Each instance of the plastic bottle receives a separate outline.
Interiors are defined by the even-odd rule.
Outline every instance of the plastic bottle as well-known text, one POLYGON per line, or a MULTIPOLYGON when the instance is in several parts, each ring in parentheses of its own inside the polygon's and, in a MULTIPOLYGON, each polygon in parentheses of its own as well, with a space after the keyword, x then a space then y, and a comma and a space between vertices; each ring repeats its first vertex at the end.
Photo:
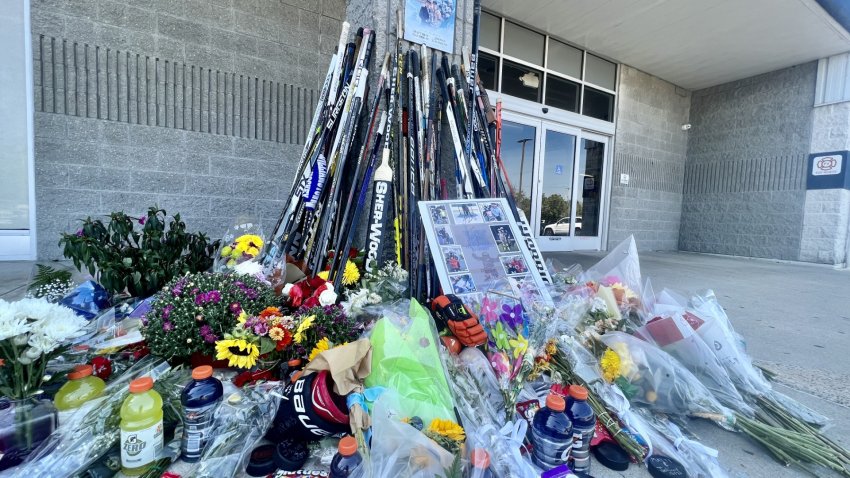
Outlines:
POLYGON ((358 451, 357 443, 354 437, 350 436, 345 436, 339 441, 338 448, 338 452, 334 457, 331 463, 330 469, 329 478, 348 478, 354 470, 361 464, 362 458, 358 451))
POLYGON ((205 445, 209 439, 215 411, 221 402, 223 395, 223 387, 221 382, 212 376, 213 370, 210 365, 195 367, 192 372, 192 382, 186 385, 181 393, 182 417, 184 429, 181 444, 182 459, 187 462, 195 462, 199 460, 205 445))
POLYGON ((566 413, 564 398, 551 392, 547 397, 545 407, 538 410, 534 416, 532 424, 533 461, 545 471, 567 463, 569 458, 573 440, 572 425, 566 413))
POLYGON ((129 476, 136 476, 145 472, 157 459, 159 454, 163 447, 163 421, 162 398, 153 388, 153 378, 145 376, 132 381, 129 386, 130 395, 126 398, 120 410, 120 439, 122 472, 129 476))
POLYGON ((490 455, 486 450, 478 448, 471 453, 470 459, 471 463, 470 478, 493 478, 494 476, 490 468, 490 455))
POLYGON ((66 411, 78 408, 88 401, 97 397, 103 392, 105 385, 103 380, 93 375, 93 369, 91 365, 77 365, 68 376, 68 381, 59 389, 54 398, 54 404, 59 411, 66 411))
POLYGON ((587 401, 588 395, 587 389, 581 386, 573 385, 570 389, 571 404, 568 413, 572 421, 574 437, 571 458, 573 462, 572 467, 574 471, 589 473, 591 464, 590 453, 590 443, 594 435, 596 422, 596 417, 591 406, 587 401))

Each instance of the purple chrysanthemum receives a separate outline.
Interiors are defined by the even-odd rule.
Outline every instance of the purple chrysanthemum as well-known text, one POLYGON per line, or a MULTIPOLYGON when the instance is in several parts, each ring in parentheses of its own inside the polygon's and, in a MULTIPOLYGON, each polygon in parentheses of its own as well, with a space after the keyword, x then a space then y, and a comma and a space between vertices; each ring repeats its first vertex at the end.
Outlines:
POLYGON ((164 321, 162 327, 165 332, 168 332, 174 330, 174 325, 169 321, 164 321))

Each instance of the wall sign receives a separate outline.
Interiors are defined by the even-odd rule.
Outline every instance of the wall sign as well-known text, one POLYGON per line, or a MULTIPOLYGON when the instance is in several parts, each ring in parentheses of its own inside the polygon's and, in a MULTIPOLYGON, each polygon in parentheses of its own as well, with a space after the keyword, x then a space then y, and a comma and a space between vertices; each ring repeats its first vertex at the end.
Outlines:
POLYGON ((404 39, 416 43, 422 44, 432 48, 446 52, 450 54, 454 53, 455 22, 456 14, 456 0, 405 0, 404 35, 404 39))
POLYGON ((841 173, 842 169, 843 157, 840 155, 836 155, 827 155, 815 156, 812 161, 812 169, 811 174, 815 176, 828 175, 836 175, 841 173))
POLYGON ((807 189, 811 190, 816 189, 850 189, 850 176, 846 171, 847 169, 848 151, 835 151, 831 152, 816 153, 809 155, 807 169, 807 189))

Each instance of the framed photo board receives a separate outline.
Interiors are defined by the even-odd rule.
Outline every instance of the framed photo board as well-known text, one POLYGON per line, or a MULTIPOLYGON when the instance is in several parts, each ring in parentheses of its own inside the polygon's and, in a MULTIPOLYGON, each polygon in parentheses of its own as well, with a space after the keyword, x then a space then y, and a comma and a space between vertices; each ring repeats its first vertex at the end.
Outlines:
POLYGON ((490 199, 419 201, 419 208, 432 257, 444 293, 457 295, 469 303, 479 303, 482 295, 489 292, 509 292, 519 282, 532 281, 545 301, 551 302, 548 291, 527 245, 505 199, 490 199))

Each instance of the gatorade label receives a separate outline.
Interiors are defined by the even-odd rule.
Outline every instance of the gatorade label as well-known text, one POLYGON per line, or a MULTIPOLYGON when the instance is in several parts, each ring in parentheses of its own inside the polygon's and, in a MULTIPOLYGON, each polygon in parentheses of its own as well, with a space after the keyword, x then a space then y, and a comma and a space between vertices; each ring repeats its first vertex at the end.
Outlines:
POLYGON ((127 431, 121 430, 120 436, 121 440, 121 463, 124 468, 136 468, 144 466, 155 461, 163 447, 163 428, 162 419, 153 426, 141 430, 131 431, 127 431))
POLYGON ((183 444, 182 451, 185 458, 190 459, 200 458, 203 449, 209 438, 213 423, 213 415, 220 401, 217 401, 204 407, 192 408, 184 408, 183 423, 184 427, 183 444))

